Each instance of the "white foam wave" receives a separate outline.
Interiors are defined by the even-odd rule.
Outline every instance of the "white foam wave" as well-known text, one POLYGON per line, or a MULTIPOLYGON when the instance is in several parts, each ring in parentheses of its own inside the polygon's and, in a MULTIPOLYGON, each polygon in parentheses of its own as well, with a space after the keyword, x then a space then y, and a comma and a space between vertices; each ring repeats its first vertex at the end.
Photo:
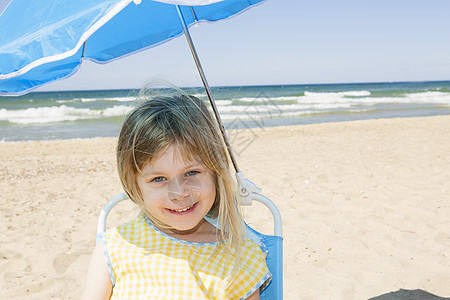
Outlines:
POLYGON ((191 95, 198 98, 207 97, 206 93, 198 93, 191 95))
POLYGON ((132 102, 136 100, 136 97, 104 97, 102 98, 75 98, 67 100, 57 100, 56 102, 61 104, 66 103, 81 102, 86 103, 100 101, 108 101, 127 102, 132 102))
POLYGON ((305 92, 305 96, 301 97, 298 97, 297 101, 302 104, 309 103, 323 103, 321 104, 347 103, 353 105, 371 105, 391 103, 405 103, 403 104, 420 103, 447 104, 450 103, 450 93, 432 91, 420 93, 409 93, 402 97, 366 97, 371 95, 371 93, 367 91, 354 91, 350 92, 324 93, 317 93, 305 92), (349 98, 348 95, 357 96, 349 98))
POLYGON ((220 108, 220 113, 222 114, 230 113, 253 114, 262 114, 268 112, 272 114, 278 113, 280 114, 291 111, 317 110, 347 108, 351 107, 351 105, 347 103, 332 104, 326 103, 318 103, 314 104, 303 104, 281 105, 260 105, 238 106, 229 106, 220 108))
POLYGON ((127 102, 131 102, 136 100, 136 97, 126 96, 128 97, 116 97, 98 98, 80 98, 80 101, 82 102, 86 102, 103 101, 110 101, 127 102))
MULTIPOLYGON (((264 121, 262 120, 277 117, 272 114, 268 113, 264 113, 262 114, 258 114, 257 116, 250 114, 243 115, 241 114, 226 114, 220 117, 224 121, 232 121, 236 119, 245 120, 264 121)), ((306 111, 287 112, 283 113, 282 117, 299 117, 303 115, 308 115, 317 113, 317 111, 311 110, 304 110, 306 111)))
POLYGON ((296 101, 300 103, 335 103, 352 102, 359 101, 363 97, 367 97, 371 95, 371 91, 356 91, 334 92, 309 92, 305 91, 303 96, 295 96, 267 97, 246 97, 235 99, 242 102, 256 103, 260 103, 281 102, 289 102, 296 101), (350 96, 355 98, 349 98, 345 96, 350 96))
POLYGON ((345 92, 323 92, 319 93, 315 92, 305 92, 303 96, 293 96, 273 97, 269 98, 265 97, 244 97, 235 99, 236 101, 258 104, 272 105, 284 102, 297 102, 301 104, 337 104, 341 103, 356 104, 373 105, 379 103, 412 103, 416 102, 441 103, 449 103, 450 93, 438 92, 411 93, 403 97, 368 97, 373 94, 369 91, 347 91, 345 92))
POLYGON ((310 97, 321 97, 325 95, 329 97, 346 97, 344 96, 359 97, 370 96, 372 92, 363 90, 364 91, 353 91, 333 92, 311 92, 305 91, 305 96, 310 97))
POLYGON ((270 97, 272 98, 266 97, 261 97, 245 97, 236 99, 237 101, 246 102, 260 103, 269 102, 276 102, 291 101, 295 101, 299 99, 300 97, 295 96, 275 97, 270 97))
POLYGON ((441 92, 433 91, 428 91, 430 92, 415 93, 409 94, 407 98, 411 103, 433 103, 450 104, 450 93, 441 92))
POLYGON ((108 108, 104 110, 102 115, 105 116, 111 117, 114 116, 120 116, 128 114, 133 108, 132 106, 126 106, 121 105, 117 106, 114 106, 110 108, 108 108))
POLYGON ((0 109, 0 120, 8 121, 8 122, 20 124, 36 124, 51 123, 67 121, 72 121, 102 117, 120 116, 129 112, 131 108, 127 106, 116 106, 102 110, 95 110, 84 108, 77 108, 69 107, 65 105, 59 106, 31 108, 21 110, 14 110, 0 109))
POLYGON ((232 100, 215 100, 216 105, 219 106, 228 106, 232 104, 232 100))

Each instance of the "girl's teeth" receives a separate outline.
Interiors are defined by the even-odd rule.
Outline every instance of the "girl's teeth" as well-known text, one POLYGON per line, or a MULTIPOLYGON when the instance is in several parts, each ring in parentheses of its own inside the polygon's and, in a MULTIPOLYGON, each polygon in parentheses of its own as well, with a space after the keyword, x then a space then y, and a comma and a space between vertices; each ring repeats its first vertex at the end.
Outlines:
POLYGON ((183 212, 188 210, 193 207, 193 205, 184 209, 179 210, 175 210, 173 211, 179 212, 183 212))

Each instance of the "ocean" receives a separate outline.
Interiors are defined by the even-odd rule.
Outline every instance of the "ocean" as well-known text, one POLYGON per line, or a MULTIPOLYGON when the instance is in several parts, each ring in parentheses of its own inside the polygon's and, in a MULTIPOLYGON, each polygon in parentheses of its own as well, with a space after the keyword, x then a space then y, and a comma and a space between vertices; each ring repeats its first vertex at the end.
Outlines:
MULTIPOLYGON (((373 83, 282 85, 227 87, 212 87, 212 93, 225 126, 228 130, 299 124, 305 124, 370 119, 443 115, 450 115, 450 81, 436 81, 434 82, 395 82, 373 83)), ((102 90, 92 91, 35 92, 19 97, 10 97, 0 96, 0 142, 34 140, 44 140, 107 137, 115 137, 125 116, 136 103, 137 90, 102 90)), ((205 92, 202 88, 188 88, 187 92, 203 99, 207 100, 205 92)), ((155 90, 159 95, 168 93, 166 89, 155 90)))

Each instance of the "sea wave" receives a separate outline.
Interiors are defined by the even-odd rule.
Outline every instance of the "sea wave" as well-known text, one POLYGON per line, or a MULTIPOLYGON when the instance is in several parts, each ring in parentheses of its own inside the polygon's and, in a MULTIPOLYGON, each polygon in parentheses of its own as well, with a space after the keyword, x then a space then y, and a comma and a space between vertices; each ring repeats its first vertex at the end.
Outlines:
POLYGON ((324 95, 326 95, 330 97, 363 97, 370 96, 372 92, 364 90, 363 90, 361 91, 353 91, 333 92, 313 92, 305 91, 305 96, 310 97, 321 97, 324 95))
POLYGON ((273 97, 269 97, 265 95, 261 95, 257 97, 246 97, 238 98, 234 99, 235 101, 249 103, 256 103, 275 102, 289 102, 296 101, 301 97, 297 96, 291 96, 273 97))
POLYGON ((233 101, 231 100, 216 100, 214 101, 217 106, 227 106, 232 105, 233 101))
MULTIPOLYGON (((250 114, 222 114, 221 117, 222 120, 227 122, 232 121, 237 119, 242 120, 264 121, 266 119, 270 119, 274 118, 279 117, 281 116, 281 114, 277 115, 269 112, 266 112, 262 113, 262 112, 258 114, 257 115, 249 113, 250 114)), ((299 117, 305 115, 309 115, 317 113, 317 111, 311 110, 305 110, 301 111, 289 111, 283 112, 282 116, 284 117, 291 117, 291 118, 295 117, 299 117)))
POLYGON ((136 97, 130 97, 101 97, 97 98, 93 97, 85 98, 77 98, 58 100, 54 102, 56 102, 61 104, 66 103, 80 102, 85 103, 91 102, 104 101, 127 102, 132 102, 136 100, 136 97))
POLYGON ((369 91, 355 91, 333 92, 311 92, 305 91, 303 95, 292 96, 270 97, 263 96, 253 97, 244 97, 235 99, 233 100, 238 102, 259 105, 263 104, 270 105, 287 103, 287 104, 296 102, 300 104, 331 104, 329 105, 347 103, 350 105, 360 104, 358 105, 372 105, 390 103, 427 103, 446 104, 450 103, 450 93, 444 92, 432 91, 413 93, 407 93, 400 97, 398 96, 374 96, 374 94, 369 91))
POLYGON ((14 110, 0 109, 0 120, 7 121, 11 123, 22 124, 35 124, 52 123, 68 121, 73 121, 85 119, 90 119, 104 117, 120 116, 125 114, 130 111, 130 107, 121 105, 108 108, 101 110, 97 110, 86 108, 76 108, 63 105, 59 106, 43 107, 33 108, 29 108, 21 110, 14 110))
POLYGON ((97 98, 84 98, 78 99, 82 102, 86 102, 101 101, 108 101, 127 102, 132 102, 136 100, 137 98, 135 97, 130 96, 126 97, 115 97, 97 98))
POLYGON ((347 103, 333 104, 321 103, 316 104, 304 104, 282 105, 260 105, 238 106, 234 106, 220 107, 220 113, 226 114, 227 113, 255 114, 260 114, 271 113, 272 115, 277 114, 282 114, 286 112, 312 110, 336 109, 343 108, 348 108, 352 106, 347 103))

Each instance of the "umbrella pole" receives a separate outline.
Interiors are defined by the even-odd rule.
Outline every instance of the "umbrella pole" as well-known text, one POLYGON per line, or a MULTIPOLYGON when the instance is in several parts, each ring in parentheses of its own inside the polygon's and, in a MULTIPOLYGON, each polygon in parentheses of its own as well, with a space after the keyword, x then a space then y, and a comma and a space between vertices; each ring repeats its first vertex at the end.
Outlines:
POLYGON ((229 154, 236 173, 240 172, 238 165, 232 150, 231 145, 226 134, 223 124, 221 119, 216 105, 211 93, 210 88, 205 75, 198 56, 192 40, 184 18, 181 11, 179 5, 176 5, 177 12, 183 27, 184 33, 188 43, 196 65, 202 81, 215 116, 218 122, 220 130, 227 148, 229 154))

